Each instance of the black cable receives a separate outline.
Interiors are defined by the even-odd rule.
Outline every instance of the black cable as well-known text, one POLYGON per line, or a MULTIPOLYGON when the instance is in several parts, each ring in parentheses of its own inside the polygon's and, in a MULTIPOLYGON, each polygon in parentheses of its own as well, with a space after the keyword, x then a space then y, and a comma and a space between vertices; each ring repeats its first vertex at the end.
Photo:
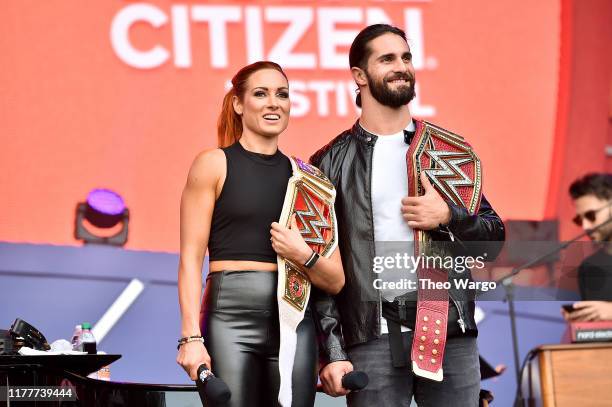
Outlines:
POLYGON ((526 355, 522 363, 520 368, 519 379, 519 383, 517 383, 517 387, 515 395, 514 404, 513 402, 514 407, 524 407, 524 398, 522 392, 522 384, 524 373, 526 367, 528 362, 537 354, 537 350, 531 349, 526 355))

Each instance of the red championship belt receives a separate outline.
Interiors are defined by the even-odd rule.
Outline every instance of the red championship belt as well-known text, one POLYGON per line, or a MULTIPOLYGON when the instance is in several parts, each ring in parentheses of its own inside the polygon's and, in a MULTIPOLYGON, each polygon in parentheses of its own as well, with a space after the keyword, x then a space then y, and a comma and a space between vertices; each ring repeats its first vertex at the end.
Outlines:
MULTIPOLYGON (((323 257, 329 257, 337 245, 337 226, 334 208, 335 190, 328 178, 317 168, 295 157, 291 157, 293 175, 289 181, 284 204, 279 223, 289 227, 291 214, 295 214, 298 227, 303 238, 310 248, 323 257)), ((283 258, 278 258, 279 270, 285 269, 283 300, 291 305, 300 312, 304 311, 309 296, 310 282, 299 266, 283 258)))
MULTIPOLYGON (((331 182, 318 168, 291 156, 292 176, 289 180, 279 223, 289 227, 291 215, 295 214, 297 226, 306 243, 322 257, 330 257, 337 245, 337 223, 334 210, 335 190, 331 182)), ((302 270, 302 266, 277 255, 278 273, 277 296, 279 315, 280 334, 279 363, 280 383, 278 399, 281 407, 290 407, 292 403, 292 374, 295 355, 297 348, 297 338, 296 329, 303 319, 310 295, 311 283, 308 277, 302 270)))
MULTIPOLYGON (((417 129, 407 153, 408 187, 410 196, 422 196, 424 191, 419 179, 422 171, 427 175, 432 184, 444 199, 454 204, 463 206, 472 214, 477 213, 480 204, 482 180, 482 174, 480 160, 462 137, 424 121, 416 120, 417 129)), ((413 343, 411 351, 412 367, 415 375, 441 382, 443 378, 442 366, 446 342, 449 301, 448 290, 439 287, 448 280, 447 270, 418 268, 417 275, 419 280, 417 310, 413 343)), ((415 256, 432 254, 428 251, 431 238, 426 231, 414 229, 415 256)))

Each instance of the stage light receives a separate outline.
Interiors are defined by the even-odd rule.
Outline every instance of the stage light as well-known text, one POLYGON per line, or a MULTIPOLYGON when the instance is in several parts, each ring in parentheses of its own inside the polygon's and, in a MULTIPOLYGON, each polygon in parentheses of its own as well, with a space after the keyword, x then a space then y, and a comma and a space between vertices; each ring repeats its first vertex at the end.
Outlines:
POLYGON ((126 208, 122 197, 113 191, 106 189, 94 189, 88 194, 86 202, 78 203, 76 210, 75 235, 76 239, 82 240, 86 243, 93 243, 123 246, 127 241, 129 217, 129 210, 126 208))

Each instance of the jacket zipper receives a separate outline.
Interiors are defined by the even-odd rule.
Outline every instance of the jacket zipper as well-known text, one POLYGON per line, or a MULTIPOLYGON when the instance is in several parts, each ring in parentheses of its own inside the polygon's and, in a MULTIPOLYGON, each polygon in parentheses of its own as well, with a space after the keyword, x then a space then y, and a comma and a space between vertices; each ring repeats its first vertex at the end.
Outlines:
MULTIPOLYGON (((462 332, 465 333, 466 329, 466 324, 463 318, 464 318, 463 311, 462 307, 457 300, 455 300, 449 292, 449 296, 455 305, 458 311, 458 317, 459 315, 458 323, 462 332)), ((455 240, 460 244, 465 247, 460 239, 455 237, 451 230, 447 226, 443 226, 440 231, 448 234, 451 241, 455 243, 455 240)))
POLYGON ((458 311, 459 318, 458 321, 457 321, 459 325, 462 332, 463 333, 465 333, 466 329, 466 325, 464 320, 463 317, 463 311, 462 307, 457 300, 454 299, 449 292, 449 296, 455 305, 458 311))
MULTIPOLYGON (((368 157, 369 163, 368 167, 369 169, 368 190, 370 203, 369 207, 370 211, 370 219, 371 225, 374 256, 373 259, 376 255, 376 250, 375 243, 376 241, 375 236, 373 216, 372 188, 372 174, 373 147, 369 143, 370 140, 368 140, 368 157), (369 147, 372 147, 371 150, 369 147)), ((379 337, 382 333, 381 332, 382 305, 382 295, 380 290, 377 290, 378 296, 378 307, 379 305, 378 320, 379 324, 378 331, 379 337)))
POLYGON ((455 237, 454 235, 447 226, 441 226, 439 229, 439 231, 443 233, 448 234, 451 241, 454 242, 455 242, 455 237))

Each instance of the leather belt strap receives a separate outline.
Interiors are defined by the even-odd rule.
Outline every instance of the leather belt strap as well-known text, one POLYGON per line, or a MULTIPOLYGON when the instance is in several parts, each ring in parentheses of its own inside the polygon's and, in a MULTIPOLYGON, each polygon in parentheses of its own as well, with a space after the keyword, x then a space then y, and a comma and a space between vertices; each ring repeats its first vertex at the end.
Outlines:
MULTIPOLYGON (((294 157, 290 157, 293 175, 289 180, 283 207, 279 221, 280 225, 289 226, 291 215, 296 214, 296 222, 306 243, 321 256, 330 257, 337 244, 337 224, 334 210, 335 190, 328 178, 318 169, 294 157)), ((282 407, 290 407, 292 403, 292 374, 297 342, 297 327, 303 319, 310 295, 311 284, 307 275, 302 271, 301 266, 277 255, 278 273, 277 296, 279 313, 280 333, 279 363, 280 385, 278 400, 282 407)))
POLYGON ((404 347, 401 332, 401 325, 395 321, 387 318, 388 336, 392 359, 392 364, 394 368, 401 368, 407 366, 406 351, 404 347))
MULTIPOLYGON (((419 287, 414 336, 411 352, 412 365, 413 371, 416 375, 437 381, 442 381, 443 377, 442 365, 445 349, 446 341, 449 303, 448 290, 442 289, 434 289, 419 287)), ((419 269, 417 273, 419 280, 427 279, 433 284, 447 282, 447 275, 445 271, 430 269, 419 269)))

